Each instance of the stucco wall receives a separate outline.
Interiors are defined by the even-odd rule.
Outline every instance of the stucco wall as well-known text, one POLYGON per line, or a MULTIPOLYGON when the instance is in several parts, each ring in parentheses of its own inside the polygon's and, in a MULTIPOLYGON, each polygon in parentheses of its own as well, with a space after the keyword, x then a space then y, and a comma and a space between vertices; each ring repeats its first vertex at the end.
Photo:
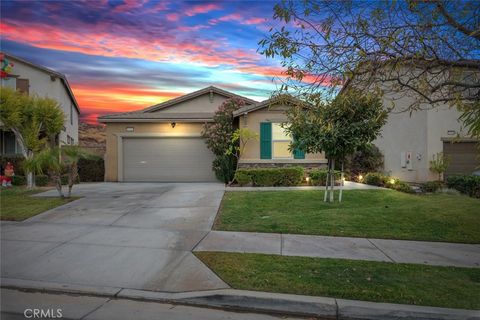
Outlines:
POLYGON ((450 138, 458 134, 462 137, 460 121, 458 121, 459 113, 455 108, 450 108, 444 105, 433 108, 428 108, 424 105, 425 110, 414 111, 410 116, 410 112, 399 112, 407 107, 411 102, 413 98, 407 96, 397 97, 393 94, 387 95, 383 99, 385 108, 392 106, 392 98, 395 102, 395 107, 394 112, 390 113, 388 119, 387 124, 382 128, 381 135, 374 142, 379 148, 384 155, 384 171, 401 180, 412 182, 418 182, 434 180, 438 177, 429 170, 429 162, 435 154, 443 151, 442 138, 450 138), (412 152, 412 169, 404 168, 401 167, 401 152, 412 152))
MULTIPOLYGON (((245 116, 243 115, 239 116, 239 124, 240 128, 247 127, 259 135, 260 133, 260 122, 286 122, 287 118, 285 114, 286 107, 278 106, 273 106, 270 108, 265 108, 250 112, 245 116)), ((241 158, 240 162, 279 162, 286 163, 284 162, 294 163, 318 161, 322 160, 322 164, 325 159, 323 154, 306 154, 304 159, 286 159, 278 160, 260 159, 260 142, 252 140, 248 142, 241 158)))
MULTIPOLYGON (((29 95, 36 94, 40 96, 53 98, 58 101, 65 115, 65 123, 64 121, 65 130, 60 133, 60 141, 66 143, 68 134, 74 139, 75 143, 78 143, 78 129, 79 115, 77 109, 73 106, 73 102, 62 80, 56 77, 53 82, 49 74, 36 68, 30 66, 14 59, 9 59, 14 63, 11 73, 15 75, 19 75, 19 79, 29 79, 29 95), (70 122, 70 110, 73 110, 73 123, 70 122)), ((16 87, 16 79, 12 78, 8 80, 2 80, 2 85, 14 88, 16 87)))
POLYGON ((160 109, 154 112, 165 113, 197 113, 199 112, 212 113, 218 110, 218 107, 229 98, 213 93, 213 99, 210 99, 210 95, 208 93, 190 100, 185 101, 166 108, 160 109))
POLYGON ((118 181, 118 157, 124 155, 118 155, 118 135, 127 133, 126 128, 129 127, 134 127, 134 132, 128 132, 128 134, 142 136, 142 134, 166 134, 174 136, 177 135, 200 134, 202 130, 203 124, 201 123, 177 123, 173 129, 170 123, 109 123, 106 128, 106 144, 105 167, 105 177, 106 181, 118 181))

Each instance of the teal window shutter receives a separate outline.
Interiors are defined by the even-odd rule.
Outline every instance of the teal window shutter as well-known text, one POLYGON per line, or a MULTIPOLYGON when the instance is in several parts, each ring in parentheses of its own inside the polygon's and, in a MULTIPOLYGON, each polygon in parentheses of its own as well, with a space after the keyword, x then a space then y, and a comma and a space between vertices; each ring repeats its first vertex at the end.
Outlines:
POLYGON ((298 149, 294 149, 293 153, 294 157, 294 159, 305 159, 305 153, 302 151, 298 149))
POLYGON ((272 126, 270 122, 264 122, 260 123, 260 158, 263 159, 271 159, 272 157, 272 126))

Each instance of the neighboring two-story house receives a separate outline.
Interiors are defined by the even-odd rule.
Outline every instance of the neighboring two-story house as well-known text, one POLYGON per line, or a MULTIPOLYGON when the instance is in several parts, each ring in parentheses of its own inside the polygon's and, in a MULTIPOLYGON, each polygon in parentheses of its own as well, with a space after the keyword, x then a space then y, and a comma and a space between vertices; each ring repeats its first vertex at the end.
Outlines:
MULTIPOLYGON (((1 86, 13 88, 27 94, 35 94, 39 96, 53 98, 59 103, 65 115, 64 127, 59 136, 59 140, 60 144, 78 144, 78 133, 80 109, 65 75, 42 66, 33 63, 9 54, 3 53, 3 57, 11 64, 8 74, 1 79, 1 86)), ((20 147, 16 141, 14 134, 10 131, 3 129, 0 122, 0 155, 5 156, 13 156, 21 153, 20 147)))
MULTIPOLYGON (((413 66, 397 67, 393 68, 387 63, 382 67, 377 70, 375 75, 368 74, 350 79, 341 90, 344 91, 350 88, 380 90, 383 94, 382 98, 384 107, 389 110, 388 119, 374 143, 384 155, 384 172, 394 177, 409 182, 420 182, 438 180, 438 175, 430 170, 430 163, 439 153, 443 153, 449 160, 449 165, 444 175, 446 177, 453 175, 470 175, 480 167, 480 158, 478 146, 479 141, 469 136, 460 118, 461 114, 457 108, 446 103, 438 103, 434 105, 427 102, 420 103, 415 110, 409 109, 420 98, 406 86, 401 87, 395 82, 384 79, 400 77, 409 72, 414 75, 420 72, 413 66)), ((480 77, 468 69, 464 69, 463 74, 465 81, 474 83, 480 77)), ((431 79, 429 84, 433 86, 435 79, 431 79)), ((444 71, 444 77, 449 77, 448 72, 444 71)), ((408 83, 408 77, 402 81, 408 83)))

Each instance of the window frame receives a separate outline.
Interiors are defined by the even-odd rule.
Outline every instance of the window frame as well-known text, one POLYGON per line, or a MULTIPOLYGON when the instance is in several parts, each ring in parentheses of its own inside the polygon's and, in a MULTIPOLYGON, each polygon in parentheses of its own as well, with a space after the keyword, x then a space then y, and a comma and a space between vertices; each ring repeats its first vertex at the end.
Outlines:
POLYGON ((272 126, 271 127, 272 132, 271 133, 271 140, 272 160, 289 160, 294 159, 294 154, 292 151, 288 151, 290 152, 290 157, 275 157, 274 141, 275 142, 288 142, 291 144, 293 141, 293 137, 290 137, 290 139, 274 139, 274 133, 273 135, 274 126, 283 124, 286 122, 271 122, 272 126))

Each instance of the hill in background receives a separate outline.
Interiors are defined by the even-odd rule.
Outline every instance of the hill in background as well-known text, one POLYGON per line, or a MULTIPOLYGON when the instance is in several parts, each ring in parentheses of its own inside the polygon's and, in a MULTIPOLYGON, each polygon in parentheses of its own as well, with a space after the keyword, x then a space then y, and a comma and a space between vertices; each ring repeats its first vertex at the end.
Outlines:
POLYGON ((106 139, 105 126, 101 125, 96 125, 80 122, 79 125, 79 145, 84 148, 90 150, 95 153, 103 157, 105 153, 106 149, 106 139))

